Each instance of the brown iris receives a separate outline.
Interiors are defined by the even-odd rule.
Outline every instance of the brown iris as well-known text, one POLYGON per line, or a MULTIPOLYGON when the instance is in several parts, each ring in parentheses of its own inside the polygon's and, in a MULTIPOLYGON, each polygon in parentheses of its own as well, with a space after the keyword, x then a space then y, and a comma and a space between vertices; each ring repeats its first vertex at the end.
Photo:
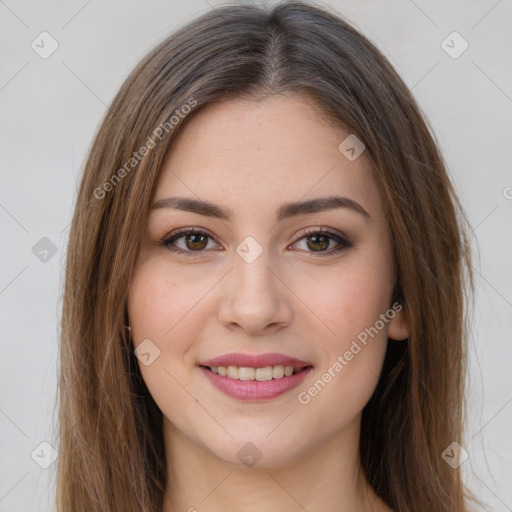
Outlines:
POLYGON ((330 238, 324 235, 312 235, 308 237, 308 243, 307 241, 308 248, 313 249, 318 249, 323 250, 328 248, 330 238), (313 244, 310 240, 314 240, 313 244))
POLYGON ((208 239, 208 235, 198 234, 192 234, 185 237, 186 245, 190 250, 200 250, 205 248, 207 244, 208 239))

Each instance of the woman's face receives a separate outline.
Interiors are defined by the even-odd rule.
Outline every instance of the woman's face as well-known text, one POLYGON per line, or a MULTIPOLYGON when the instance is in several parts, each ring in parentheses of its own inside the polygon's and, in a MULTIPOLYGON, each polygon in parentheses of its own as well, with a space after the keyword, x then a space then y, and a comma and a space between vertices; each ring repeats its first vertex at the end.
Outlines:
POLYGON ((395 280, 390 234, 379 191, 372 178, 365 153, 354 136, 325 122, 303 97, 293 96, 272 96, 260 102, 233 100, 209 106, 197 114, 179 133, 162 167, 147 227, 146 238, 130 285, 128 305, 131 330, 142 375, 150 392, 163 414, 167 439, 180 438, 200 452, 232 463, 257 464, 270 467, 288 463, 327 443, 359 428, 360 414, 374 390, 380 374, 388 338, 407 338, 407 325, 399 306, 392 309, 392 293, 395 280))

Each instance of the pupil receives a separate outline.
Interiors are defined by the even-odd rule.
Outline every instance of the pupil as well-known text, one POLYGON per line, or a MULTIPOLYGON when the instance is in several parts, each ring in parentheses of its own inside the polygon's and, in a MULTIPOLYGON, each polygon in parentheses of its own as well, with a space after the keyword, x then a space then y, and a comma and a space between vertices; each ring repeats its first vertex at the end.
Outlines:
POLYGON ((308 238, 311 240, 316 240, 312 243, 315 244, 321 244, 321 247, 317 246, 319 245, 314 246, 309 242, 308 241, 308 246, 313 249, 318 248, 322 249, 326 249, 329 243, 328 238, 322 235, 314 235, 308 238), (320 240, 320 242, 317 241, 320 240))

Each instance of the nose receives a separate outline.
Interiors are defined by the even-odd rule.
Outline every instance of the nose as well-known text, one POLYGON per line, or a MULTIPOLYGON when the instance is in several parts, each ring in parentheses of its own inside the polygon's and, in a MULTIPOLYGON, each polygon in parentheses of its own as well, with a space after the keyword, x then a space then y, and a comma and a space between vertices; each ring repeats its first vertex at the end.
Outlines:
POLYGON ((266 335, 288 326, 292 320, 293 312, 291 301, 292 293, 283 281, 277 270, 272 268, 268 255, 268 251, 264 251, 255 261, 248 263, 236 254, 233 268, 224 283, 222 303, 218 313, 220 323, 233 330, 242 330, 253 335, 266 335))

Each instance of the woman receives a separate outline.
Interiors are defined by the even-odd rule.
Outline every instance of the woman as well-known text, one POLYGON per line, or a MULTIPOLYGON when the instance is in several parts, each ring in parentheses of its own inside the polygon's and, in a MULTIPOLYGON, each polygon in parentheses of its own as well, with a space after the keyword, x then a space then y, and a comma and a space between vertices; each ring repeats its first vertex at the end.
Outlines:
POLYGON ((415 101, 391 65, 369 41, 339 17, 312 5, 285 2, 268 10, 247 6, 219 8, 197 19, 164 41, 139 64, 119 91, 95 139, 82 178, 70 236, 63 306, 60 395, 60 449, 57 497, 59 511, 294 510, 460 512, 468 510, 461 476, 465 341, 465 282, 472 287, 471 264, 464 217, 437 147, 415 101))

